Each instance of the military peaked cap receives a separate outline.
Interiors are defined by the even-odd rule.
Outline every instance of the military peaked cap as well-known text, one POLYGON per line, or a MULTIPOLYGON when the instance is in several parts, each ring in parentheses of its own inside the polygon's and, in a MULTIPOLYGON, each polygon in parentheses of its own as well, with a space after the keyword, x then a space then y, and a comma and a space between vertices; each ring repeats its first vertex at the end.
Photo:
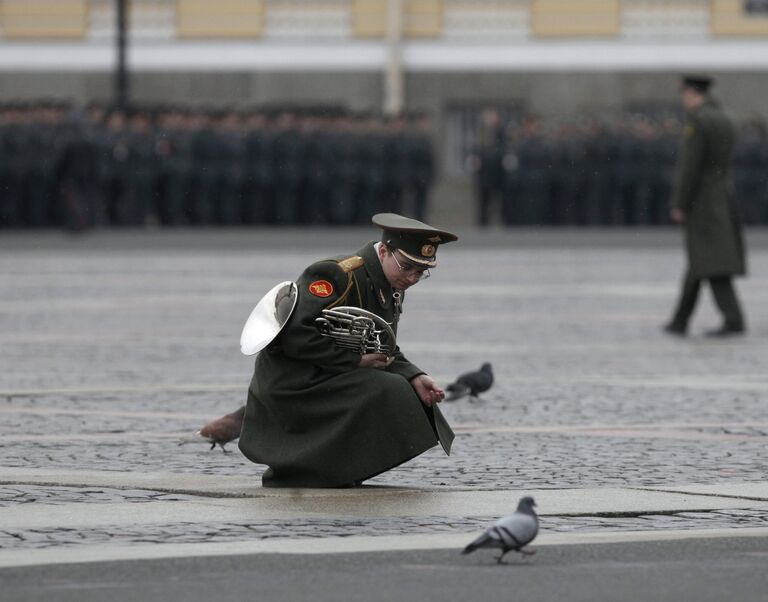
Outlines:
POLYGON ((382 242, 397 250, 414 263, 428 267, 434 267, 436 263, 436 254, 438 246, 459 239, 455 234, 432 227, 422 222, 392 213, 379 213, 372 217, 372 223, 383 229, 382 242))
POLYGON ((685 88, 690 88, 701 93, 706 93, 714 81, 711 77, 704 75, 685 75, 682 79, 682 86, 685 88))

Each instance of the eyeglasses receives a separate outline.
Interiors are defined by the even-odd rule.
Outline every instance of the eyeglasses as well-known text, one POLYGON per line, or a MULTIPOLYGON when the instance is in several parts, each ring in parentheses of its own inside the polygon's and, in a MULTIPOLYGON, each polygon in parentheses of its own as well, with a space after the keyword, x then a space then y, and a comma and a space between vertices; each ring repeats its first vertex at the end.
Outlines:
POLYGON ((398 261, 394 250, 392 256, 400 271, 405 274, 410 275, 414 275, 417 281, 425 280, 431 276, 430 272, 428 268, 421 269, 417 267, 407 264, 404 266, 398 261))

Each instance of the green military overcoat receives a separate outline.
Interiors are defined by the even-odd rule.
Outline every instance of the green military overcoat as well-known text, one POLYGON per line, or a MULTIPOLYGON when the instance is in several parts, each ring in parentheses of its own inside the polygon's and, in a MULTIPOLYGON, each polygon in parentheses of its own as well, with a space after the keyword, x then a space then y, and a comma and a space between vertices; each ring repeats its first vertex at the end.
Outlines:
POLYGON ((454 435, 438 408, 425 408, 408 380, 424 372, 405 358, 398 348, 393 363, 385 370, 359 367, 360 353, 336 345, 332 339, 320 335, 313 323, 324 308, 342 306, 355 306, 371 311, 392 324, 394 316, 393 290, 384 274, 373 243, 368 243, 356 256, 320 261, 308 267, 297 281, 298 295, 295 310, 281 332, 256 358, 254 374, 249 389, 239 448, 251 461, 269 466, 261 478, 265 486, 298 487, 335 487, 352 485, 401 464, 441 442, 448 453, 454 435))
POLYGON ((740 275, 745 273, 745 260, 740 221, 736 213, 730 177, 730 161, 735 138, 735 126, 714 100, 708 98, 702 106, 688 113, 677 171, 672 202, 672 206, 685 212, 686 218, 684 227, 689 265, 692 276, 696 278, 706 278, 719 276, 740 275))

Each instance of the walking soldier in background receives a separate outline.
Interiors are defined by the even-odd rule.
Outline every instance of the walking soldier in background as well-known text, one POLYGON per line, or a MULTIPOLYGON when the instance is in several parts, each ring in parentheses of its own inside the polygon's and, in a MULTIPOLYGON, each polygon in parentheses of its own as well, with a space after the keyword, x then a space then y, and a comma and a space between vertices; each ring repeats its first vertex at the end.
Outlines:
POLYGON ((702 280, 709 280, 715 300, 724 320, 720 328, 708 332, 708 336, 727 336, 743 333, 745 329, 744 318, 731 280, 733 275, 745 275, 745 259, 740 222, 736 212, 730 173, 731 156, 735 140, 735 127, 714 99, 707 94, 712 79, 702 76, 690 76, 683 79, 682 98, 687 116, 672 201, 671 218, 675 222, 683 225, 688 257, 688 268, 684 278, 680 299, 672 320, 664 328, 671 334, 684 335, 697 300, 702 280))

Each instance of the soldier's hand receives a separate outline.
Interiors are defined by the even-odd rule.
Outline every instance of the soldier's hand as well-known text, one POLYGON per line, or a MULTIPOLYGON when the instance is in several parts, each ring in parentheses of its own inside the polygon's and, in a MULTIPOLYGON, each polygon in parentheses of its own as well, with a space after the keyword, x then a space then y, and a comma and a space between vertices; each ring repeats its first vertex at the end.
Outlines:
POLYGON ((685 223, 686 217, 685 212, 677 208, 675 208, 670 211, 670 218, 674 223, 681 224, 685 223))
POLYGON ((444 399, 445 395, 444 390, 438 386, 434 379, 425 374, 422 374, 411 379, 411 384, 424 405, 428 407, 435 405, 444 399))
POLYGON ((360 360, 359 367, 379 369, 385 369, 391 364, 395 357, 388 357, 384 354, 378 354, 372 353, 362 355, 360 360))

